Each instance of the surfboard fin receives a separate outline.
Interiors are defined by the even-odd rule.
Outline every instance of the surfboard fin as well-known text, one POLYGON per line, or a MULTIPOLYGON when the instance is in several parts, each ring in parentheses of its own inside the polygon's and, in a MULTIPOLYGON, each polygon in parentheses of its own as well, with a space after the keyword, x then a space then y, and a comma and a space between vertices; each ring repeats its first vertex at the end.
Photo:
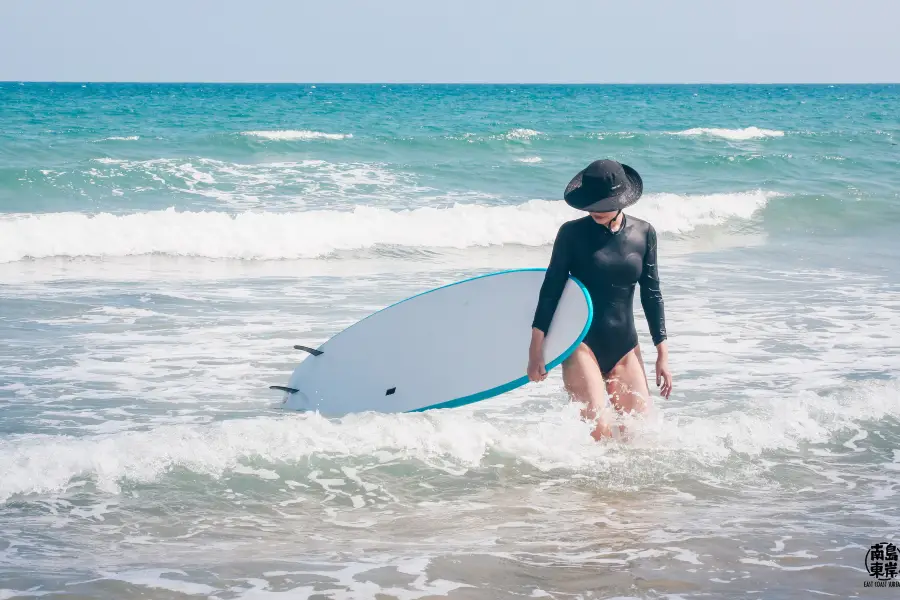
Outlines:
POLYGON ((294 388, 282 386, 272 385, 274 386, 269 386, 270 389, 278 390, 286 392, 293 394, 298 392, 299 390, 294 388))
POLYGON ((300 345, 294 345, 294 349, 304 351, 309 353, 314 356, 318 356, 324 353, 323 351, 304 346, 300 345))

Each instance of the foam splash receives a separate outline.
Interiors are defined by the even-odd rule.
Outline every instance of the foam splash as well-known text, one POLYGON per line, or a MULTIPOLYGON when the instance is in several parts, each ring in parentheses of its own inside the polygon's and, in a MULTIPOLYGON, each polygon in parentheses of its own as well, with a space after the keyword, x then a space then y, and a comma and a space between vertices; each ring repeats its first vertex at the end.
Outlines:
MULTIPOLYGON (((503 455, 545 472, 556 469, 604 475, 630 455, 639 456, 640 469, 632 465, 626 486, 641 478, 648 483, 666 477, 673 464, 691 460, 705 468, 716 469, 736 454, 758 456, 771 450, 795 451, 801 443, 827 443, 840 432, 865 426, 866 421, 900 417, 900 383, 893 381, 862 385, 839 394, 822 396, 800 391, 793 395, 789 419, 783 413, 784 400, 781 394, 756 402, 754 412, 735 411, 686 419, 661 413, 643 422, 632 422, 633 442, 623 445, 596 444, 588 435, 589 425, 577 418, 577 407, 569 403, 560 408, 536 408, 512 421, 478 413, 474 408, 414 414, 385 414, 365 413, 332 420, 314 414, 237 419, 207 424, 160 425, 148 430, 117 432, 87 436, 45 435, 14 436, 0 441, 0 455, 10 457, 0 465, 0 503, 18 494, 63 492, 77 480, 90 477, 103 492, 117 494, 123 482, 152 483, 174 469, 186 469, 201 475, 219 478, 230 472, 253 476, 268 482, 279 478, 271 469, 247 468, 243 461, 262 461, 273 468, 286 464, 296 464, 313 455, 341 461, 349 460, 375 465, 410 460, 455 476, 464 476, 469 470, 489 466, 503 455)), ((328 484, 331 480, 318 480, 312 472, 309 481, 328 484)), ((356 470, 345 469, 344 474, 352 479, 356 470)))
POLYGON ((530 157, 516 158, 517 162, 529 164, 533 164, 542 162, 542 158, 538 156, 530 157))
MULTIPOLYGON (((346 211, 321 210, 298 212, 179 212, 174 209, 121 215, 103 213, 91 216, 81 213, 16 214, 0 217, 0 264, 30 258, 91 256, 108 257, 159 254, 196 257, 269 260, 324 257, 337 251, 359 250, 384 245, 423 248, 446 248, 461 249, 501 245, 543 246, 552 242, 561 223, 584 215, 559 201, 534 200, 515 206, 489 206, 461 203, 448 208, 418 208, 398 211, 361 205, 346 211)), ((748 219, 776 194, 759 191, 746 193, 685 196, 670 194, 649 195, 627 212, 650 221, 659 232, 682 233, 700 226, 719 225, 733 218, 748 219)))
POLYGON ((522 128, 516 128, 499 137, 509 140, 527 140, 541 135, 541 132, 532 129, 522 128))
POLYGON ((711 128, 694 128, 683 131, 673 132, 673 135, 692 136, 705 136, 716 137, 736 141, 776 137, 784 137, 785 131, 758 128, 756 125, 741 129, 711 128))
POLYGON ((274 141, 298 141, 321 140, 340 140, 352 138, 353 134, 335 133, 329 133, 306 130, 259 130, 242 132, 241 135, 248 136, 274 141))

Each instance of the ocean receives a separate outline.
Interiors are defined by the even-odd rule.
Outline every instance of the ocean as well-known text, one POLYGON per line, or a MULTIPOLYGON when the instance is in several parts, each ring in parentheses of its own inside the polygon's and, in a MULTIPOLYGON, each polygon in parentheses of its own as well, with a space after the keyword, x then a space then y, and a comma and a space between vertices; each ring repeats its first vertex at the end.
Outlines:
MULTIPOLYGON (((0 83, 0 597, 293 599, 546 598, 754 598, 870 597, 869 548, 900 536, 900 85, 640 86, 53 84, 0 83), (657 230, 674 390, 668 401, 655 395, 653 413, 631 422, 632 439, 594 442, 563 389, 558 368, 546 380, 464 408, 413 414, 356 414, 336 419, 284 411, 270 385, 283 385, 301 357, 293 344, 316 345, 375 310, 430 288, 496 270, 545 266, 560 224, 579 215, 561 200, 573 174, 596 158, 614 158, 640 171, 645 196, 626 213, 650 221, 657 230)), ((654 350, 638 304, 636 321, 654 392, 654 350)))

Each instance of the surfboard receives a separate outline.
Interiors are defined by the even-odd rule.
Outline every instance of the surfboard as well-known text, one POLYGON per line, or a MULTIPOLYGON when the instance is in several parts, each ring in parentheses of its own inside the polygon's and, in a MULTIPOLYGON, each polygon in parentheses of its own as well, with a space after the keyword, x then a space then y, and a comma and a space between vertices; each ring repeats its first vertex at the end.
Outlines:
MULTIPOLYGON (((284 392, 282 406, 288 410, 317 411, 326 417, 371 411, 393 413, 452 408, 491 398, 526 384, 531 325, 546 270, 541 268, 503 271, 474 277, 429 290, 391 305, 351 325, 316 348, 299 345, 294 347, 308 354, 293 371, 286 386, 270 386, 284 392)), ((548 372, 568 357, 585 337, 594 314, 590 296, 581 282, 569 277, 545 339, 545 365, 548 372)))

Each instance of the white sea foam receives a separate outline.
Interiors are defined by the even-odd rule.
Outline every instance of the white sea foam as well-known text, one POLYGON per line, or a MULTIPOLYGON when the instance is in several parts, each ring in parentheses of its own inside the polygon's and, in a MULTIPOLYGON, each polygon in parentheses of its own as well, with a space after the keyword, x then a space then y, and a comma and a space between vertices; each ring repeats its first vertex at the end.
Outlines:
MULTIPOLYGON (((209 477, 254 476, 273 485, 280 479, 274 470, 247 468, 244 461, 264 461, 272 466, 300 463, 311 456, 361 460, 372 465, 411 460, 456 476, 464 476, 470 469, 487 467, 500 456, 510 456, 542 471, 557 469, 607 476, 623 460, 622 452, 640 454, 641 467, 633 466, 624 485, 665 478, 672 459, 683 463, 685 457, 714 470, 737 452, 755 457, 774 449, 794 450, 802 442, 823 443, 837 433, 867 421, 900 416, 900 385, 896 381, 866 384, 837 395, 792 394, 789 419, 780 413, 784 400, 779 394, 759 400, 753 411, 708 415, 688 420, 671 416, 633 424, 634 438, 627 447, 594 443, 587 434, 590 426, 577 418, 577 408, 568 403, 561 408, 539 408, 512 421, 479 414, 476 409, 393 415, 367 413, 331 420, 313 414, 236 419, 206 424, 160 425, 144 431, 123 431, 88 436, 42 435, 12 436, 0 441, 0 455, 10 457, 0 465, 0 502, 14 495, 65 491, 75 480, 90 478, 106 493, 119 493, 122 482, 145 483, 156 481, 174 469, 184 469, 209 477)), ((337 479, 319 479, 313 471, 309 481, 326 482, 326 491, 336 492, 337 479)), ((546 393, 547 382, 529 391, 546 393)))
MULTIPOLYGON (((93 179, 120 185, 123 178, 137 178, 135 192, 144 189, 161 189, 175 195, 188 194, 207 198, 233 209, 262 207, 275 208, 322 204, 346 203, 349 197, 361 204, 377 205, 394 200, 434 192, 418 186, 412 174, 397 171, 381 163, 334 163, 316 159, 296 161, 261 163, 234 163, 205 158, 187 159, 165 158, 137 160, 104 157, 92 160, 103 167, 94 167, 82 173, 93 179)), ((47 172, 49 179, 60 177, 63 173, 47 172)))
POLYGON ((781 195, 775 192, 756 191, 752 192, 714 194, 702 195, 681 195, 668 193, 650 194, 642 198, 640 202, 625 211, 645 220, 649 220, 659 232, 682 233, 689 232, 697 227, 720 225, 732 219, 749 219, 758 211, 765 207, 769 200, 781 195))
POLYGON ((50 591, 40 591, 39 586, 26 590, 20 590, 4 589, 0 588, 0 600, 6 600, 47 596, 56 594, 56 592, 50 591))
POLYGON ((673 132, 673 135, 694 136, 704 136, 717 137, 735 141, 775 137, 784 137, 785 131, 758 128, 756 125, 741 129, 711 128, 694 128, 683 131, 673 132))
POLYGON ((529 164, 539 163, 542 162, 542 158, 538 156, 534 156, 532 157, 524 157, 515 159, 519 162, 529 164))
POLYGON ((207 585, 176 579, 163 577, 166 575, 175 575, 186 576, 186 572, 175 569, 143 569, 110 574, 106 574, 105 579, 120 581, 139 586, 176 593, 180 595, 186 595, 209 596, 215 593, 218 589, 207 585))
POLYGON ((329 133, 306 130, 259 130, 255 131, 248 131, 242 132, 242 135, 265 139, 275 141, 298 141, 321 140, 341 140, 351 138, 354 136, 348 133, 329 133))
POLYGON ((140 136, 136 135, 130 136, 114 136, 105 138, 98 140, 96 140, 100 142, 105 141, 136 141, 140 139, 140 136))
POLYGON ((532 129, 522 128, 517 128, 510 131, 501 137, 511 140, 526 140, 541 135, 541 132, 532 129))
MULTIPOLYGON (((172 209, 123 215, 104 213, 91 216, 80 213, 19 214, 0 217, 0 263, 30 258, 91 256, 106 257, 150 254, 245 259, 286 259, 323 257, 336 251, 365 249, 380 245, 460 249, 498 245, 542 246, 551 243, 561 223, 584 215, 559 201, 534 200, 515 206, 488 206, 462 203, 446 208, 423 208, 400 210, 360 206, 345 211, 327 210, 282 213, 268 212, 182 212, 172 209)), ((731 219, 748 219, 775 194, 760 191, 744 193, 685 196, 670 194, 648 195, 628 212, 651 221, 659 232, 686 232, 698 226, 719 225, 731 219)))

